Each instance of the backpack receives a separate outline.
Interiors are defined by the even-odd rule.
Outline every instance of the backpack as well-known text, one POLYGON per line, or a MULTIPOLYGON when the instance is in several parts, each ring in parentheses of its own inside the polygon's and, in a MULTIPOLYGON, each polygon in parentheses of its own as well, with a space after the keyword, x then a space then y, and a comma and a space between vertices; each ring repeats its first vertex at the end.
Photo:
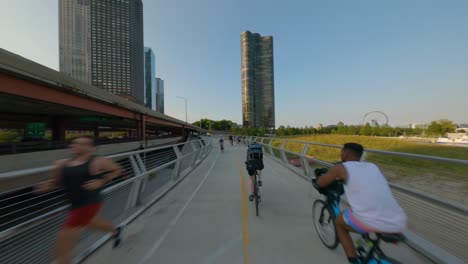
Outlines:
POLYGON ((252 170, 261 170, 264 168, 263 159, 263 147, 261 144, 253 143, 248 145, 247 154, 247 160, 246 162, 247 166, 247 170, 251 171, 252 170))

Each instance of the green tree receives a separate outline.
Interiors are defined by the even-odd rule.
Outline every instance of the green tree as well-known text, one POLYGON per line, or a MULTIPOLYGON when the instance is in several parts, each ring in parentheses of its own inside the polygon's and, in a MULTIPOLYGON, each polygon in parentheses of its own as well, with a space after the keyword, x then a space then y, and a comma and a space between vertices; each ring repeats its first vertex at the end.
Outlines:
POLYGON ((447 133, 451 133, 455 132, 456 128, 456 124, 452 121, 447 119, 441 119, 437 122, 440 124, 441 130, 444 135, 447 133))
POLYGON ((427 129, 427 131, 429 135, 440 136, 442 135, 442 126, 436 121, 432 121, 429 125, 427 129))
POLYGON ((362 127, 361 128, 359 132, 360 135, 370 136, 372 133, 372 128, 369 123, 367 123, 362 127))
POLYGON ((381 134, 381 129, 378 123, 376 121, 374 126, 372 126, 371 131, 371 135, 376 136, 380 136, 381 134))
POLYGON ((383 125, 380 129, 380 135, 383 136, 389 137, 392 136, 393 132, 392 134, 393 130, 392 127, 391 127, 387 124, 383 125))

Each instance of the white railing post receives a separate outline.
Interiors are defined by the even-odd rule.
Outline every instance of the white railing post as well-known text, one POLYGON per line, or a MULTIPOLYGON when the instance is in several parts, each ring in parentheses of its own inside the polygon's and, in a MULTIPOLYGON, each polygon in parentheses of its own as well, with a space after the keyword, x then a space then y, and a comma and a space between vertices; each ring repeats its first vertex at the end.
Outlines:
POLYGON ((179 146, 173 146, 173 149, 176 155, 177 160, 174 167, 173 173, 171 178, 173 181, 178 178, 180 171, 181 164, 182 160, 182 155, 178 147, 179 146))
POLYGON ((288 164, 287 155, 286 157, 285 149, 286 143, 287 145, 287 140, 283 140, 281 145, 280 150, 281 156, 284 163, 288 164))
POLYGON ((200 145, 199 142, 195 141, 192 143, 193 149, 193 158, 191 164, 192 168, 194 168, 198 162, 198 158, 200 151, 200 147, 199 145, 197 149, 197 144, 200 145))
POLYGON ((309 148, 309 144, 304 144, 304 147, 301 153, 301 160, 305 175, 306 176, 310 176, 311 174, 311 167, 310 169, 307 157, 307 153, 309 148))
POLYGON ((269 145, 269 152, 270 156, 274 157, 273 147, 272 142, 273 144, 273 139, 270 139, 270 141, 268 145, 269 145))
MULTIPOLYGON (((128 209, 136 206, 140 201, 139 202, 140 193, 144 190, 146 182, 146 178, 142 178, 136 181, 135 181, 134 185, 132 188, 126 207, 128 209)), ((131 155, 129 158, 132 167, 135 173, 135 177, 137 177, 141 175, 146 172, 146 169, 145 164, 143 164, 139 155, 140 154, 134 154, 136 155, 131 155)))

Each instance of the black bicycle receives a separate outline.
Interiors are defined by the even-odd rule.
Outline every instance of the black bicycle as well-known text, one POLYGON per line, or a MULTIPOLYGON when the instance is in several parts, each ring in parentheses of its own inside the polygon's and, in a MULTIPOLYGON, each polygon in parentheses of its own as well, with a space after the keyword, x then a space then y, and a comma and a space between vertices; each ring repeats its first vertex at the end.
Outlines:
MULTIPOLYGON (((336 181, 325 188, 320 188, 315 180, 327 173, 327 168, 320 168, 315 170, 316 179, 312 179, 312 183, 319 193, 325 196, 325 200, 318 199, 313 204, 313 216, 315 228, 323 244, 330 249, 335 249, 338 245, 338 238, 334 221, 336 217, 340 215, 341 211, 339 206, 340 204, 340 196, 345 193, 342 183, 338 181, 336 181)), ((373 264, 377 263, 384 264, 395 264, 402 263, 385 255, 380 246, 380 241, 397 244, 397 243, 405 240, 405 237, 401 233, 394 234, 373 233, 369 234, 361 235, 361 239, 356 241, 356 248, 359 258, 363 260, 363 263, 373 264)))

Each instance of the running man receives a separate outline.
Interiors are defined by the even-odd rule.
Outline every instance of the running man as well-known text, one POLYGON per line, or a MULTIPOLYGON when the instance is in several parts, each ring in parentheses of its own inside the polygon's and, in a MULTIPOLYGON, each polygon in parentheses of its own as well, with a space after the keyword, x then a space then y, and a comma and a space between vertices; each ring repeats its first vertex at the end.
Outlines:
POLYGON ((234 140, 233 136, 231 135, 229 135, 229 139, 231 146, 233 146, 234 140))
POLYGON ((86 228, 113 234, 113 248, 117 247, 121 241, 122 227, 115 227, 109 220, 98 217, 98 212, 102 206, 103 198, 101 194, 102 188, 108 183, 121 174, 122 168, 116 163, 109 158, 95 156, 95 145, 94 138, 85 136, 81 136, 74 139, 70 145, 70 150, 73 158, 62 160, 55 162, 50 179, 40 184, 37 188, 36 192, 47 192, 59 187, 63 187, 68 198, 71 204, 71 210, 62 228, 58 233, 55 250, 56 264, 68 264, 72 263, 72 252, 81 232, 86 228))

